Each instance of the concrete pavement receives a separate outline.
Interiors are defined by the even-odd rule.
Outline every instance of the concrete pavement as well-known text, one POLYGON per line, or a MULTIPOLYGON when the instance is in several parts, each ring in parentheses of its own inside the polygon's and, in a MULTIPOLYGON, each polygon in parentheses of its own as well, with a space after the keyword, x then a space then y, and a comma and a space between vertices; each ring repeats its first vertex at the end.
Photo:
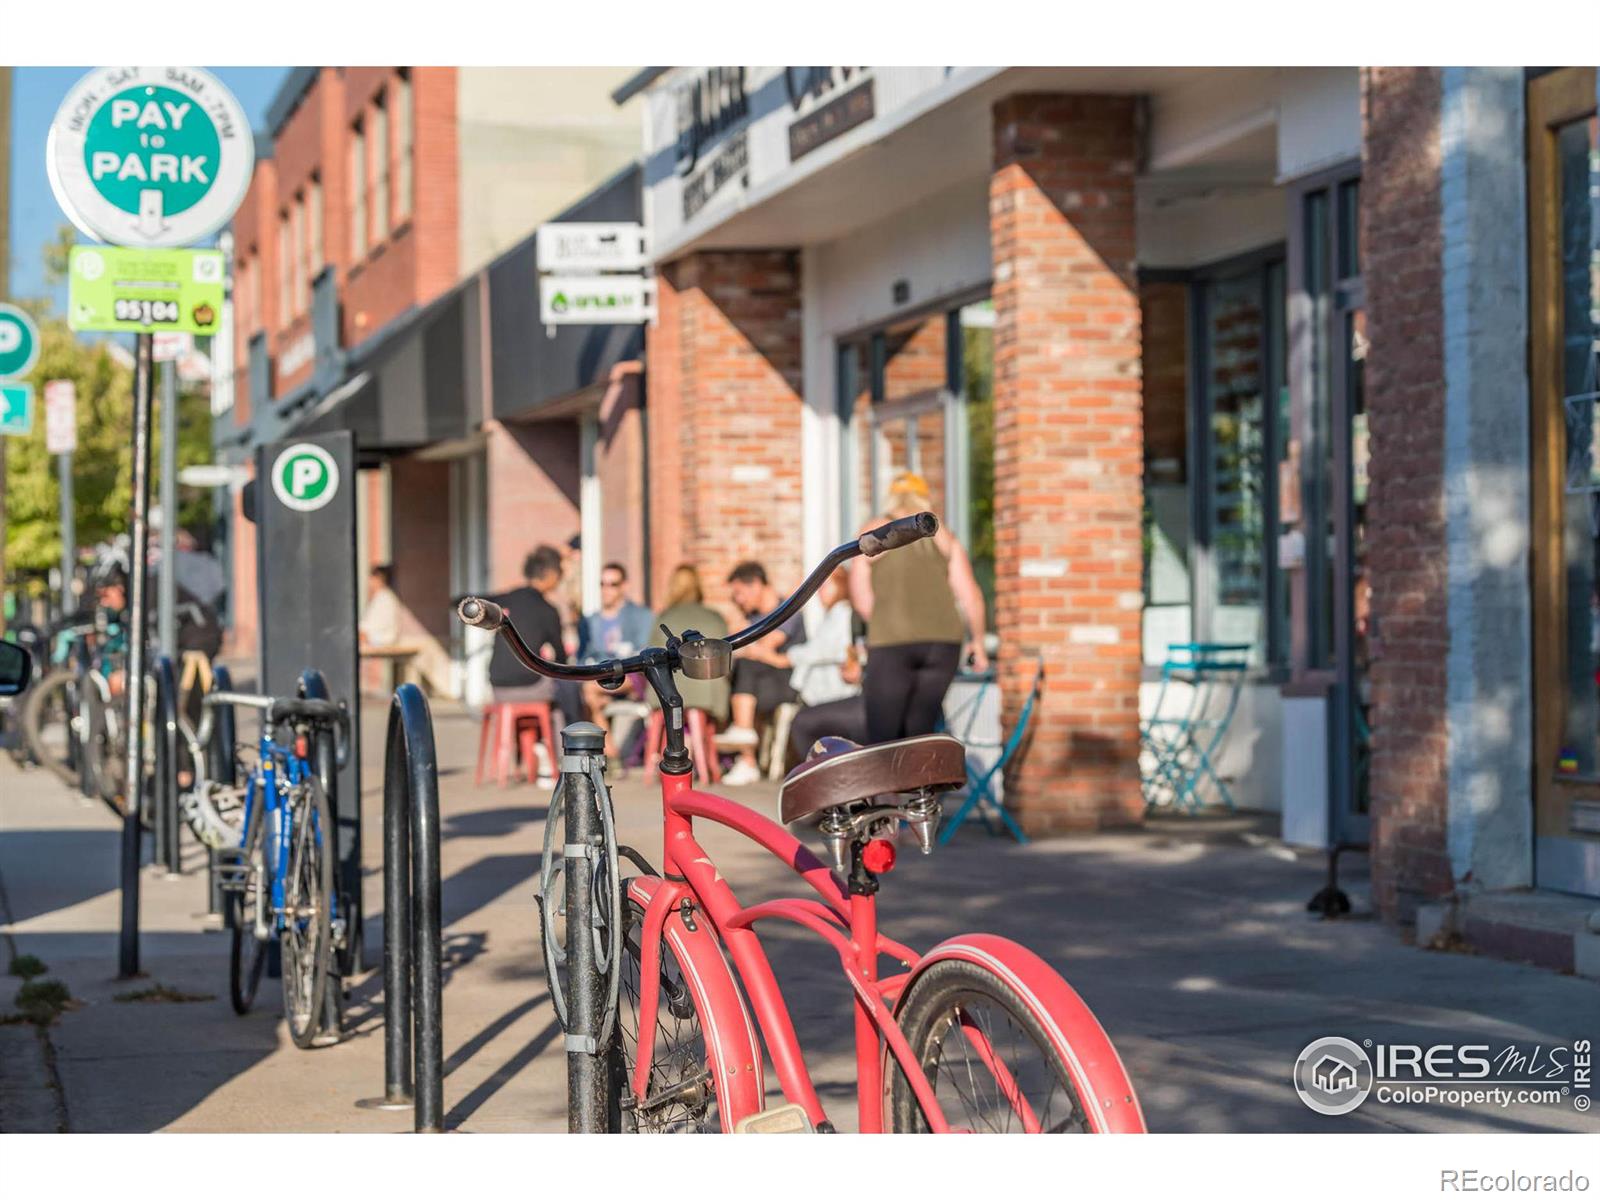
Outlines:
MULTIPOLYGON (((1147 831, 1019 846, 971 830, 926 860, 908 853, 881 893, 885 932, 918 947, 972 929, 1014 936, 1059 966, 1118 1043, 1153 1129, 1178 1131, 1593 1130, 1595 1119, 1568 1106, 1470 1110, 1367 1104, 1349 1117, 1322 1118, 1302 1105, 1289 1082, 1292 1062, 1309 1040, 1331 1034, 1385 1042, 1563 1043, 1600 1033, 1600 987, 1592 981, 1469 955, 1419 950, 1373 920, 1313 921, 1303 904, 1321 882, 1322 859, 1294 854, 1264 834, 1265 822, 1242 818, 1165 821, 1147 831)), ((49 1028, 48 1057, 13 1054, 18 1026, 0 1027, 0 1125, 54 1074, 59 1090, 25 1110, 75 1131, 396 1131, 410 1128, 410 1114, 355 1109, 355 1100, 382 1092, 381 979, 375 971, 353 981, 344 1043, 298 1052, 283 1031, 276 982, 264 979, 257 1011, 239 1019, 226 1004, 227 936, 206 919, 200 850, 185 842, 189 873, 169 880, 147 866, 143 882, 143 964, 147 980, 116 981, 116 822, 103 807, 79 800, 50 777, 0 761, 0 884, 6 904, 0 954, 36 954, 80 1003, 49 1028), (156 983, 170 990, 166 999, 125 998, 156 983)), ((435 712, 444 816, 446 1124, 465 1131, 552 1131, 564 1128, 564 1062, 539 960, 533 898, 546 797, 533 786, 473 788, 476 721, 439 705, 435 712)), ((825 1104, 841 1129, 855 1127, 848 994, 832 951, 776 927, 767 941, 825 1104)), ((367 954, 375 967, 381 941, 381 707, 363 720, 367 954)), ((705 830, 704 842, 747 902, 789 892, 786 871, 719 830, 705 830)), ((658 859, 659 804, 638 774, 615 788, 621 838, 658 859)), ((1344 872, 1359 913, 1367 908, 1359 858, 1344 872)), ((736 794, 765 811, 775 810, 775 789, 763 785, 736 794)), ((15 979, 0 981, 0 1011, 10 1011, 15 979)))

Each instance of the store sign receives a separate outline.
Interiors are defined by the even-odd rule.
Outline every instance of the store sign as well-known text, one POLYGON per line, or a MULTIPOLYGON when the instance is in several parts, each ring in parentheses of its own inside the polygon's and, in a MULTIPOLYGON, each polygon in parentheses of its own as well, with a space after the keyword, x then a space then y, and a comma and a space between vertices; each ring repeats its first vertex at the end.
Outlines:
POLYGON ((38 359, 40 345, 38 326, 27 312, 9 304, 0 303, 0 379, 17 378, 28 374, 38 359))
POLYGON ((30 385, 8 382, 0 382, 0 435, 13 436, 27 436, 31 434, 33 425, 33 389, 30 385))
POLYGON ((76 430, 76 394, 75 383, 71 380, 53 380, 46 382, 43 389, 45 412, 46 449, 49 454, 73 453, 77 447, 76 430))
POLYGON ((536 236, 536 249, 539 271, 546 272, 632 271, 642 269, 648 262, 647 240, 642 225, 635 222, 557 222, 539 226, 536 236))
POLYGON ((540 280, 541 318, 546 325, 576 324, 621 324, 645 322, 655 317, 656 281, 636 276, 546 276, 540 280))
POLYGON ((113 247, 74 246, 69 259, 69 324, 74 330, 110 332, 178 332, 215 335, 220 326, 224 295, 224 260, 221 251, 142 250, 113 247))
POLYGON ((679 84, 673 90, 677 113, 677 170, 680 175, 688 175, 695 167, 705 150, 728 132, 748 120, 750 112, 745 67, 710 67, 679 84))
POLYGON ((799 115, 788 127, 789 160, 794 162, 845 133, 871 120, 875 115, 875 101, 873 80, 868 67, 787 67, 784 73, 792 111, 799 115))
POLYGON ((255 164, 254 144, 248 117, 235 97, 210 73, 195 67, 98 67, 78 82, 59 106, 47 143, 47 170, 57 201, 74 224, 89 236, 113 244, 150 248, 188 245, 209 237, 229 220, 243 198, 255 164))
POLYGON ((693 178, 685 180, 682 189, 682 204, 683 220, 687 222, 703 209, 730 181, 737 180, 740 189, 747 189, 749 185, 749 154, 747 133, 741 131, 721 147, 713 159, 693 178))

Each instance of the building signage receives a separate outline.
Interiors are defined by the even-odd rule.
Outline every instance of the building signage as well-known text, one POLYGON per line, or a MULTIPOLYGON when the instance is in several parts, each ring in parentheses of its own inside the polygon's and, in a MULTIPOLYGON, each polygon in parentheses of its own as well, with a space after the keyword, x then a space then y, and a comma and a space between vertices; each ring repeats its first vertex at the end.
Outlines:
POLYGON ((740 189, 747 189, 749 184, 749 158, 747 133, 740 131, 717 151, 716 155, 697 175, 684 181, 682 189, 682 210, 685 223, 693 217, 730 181, 737 179, 740 189))
POLYGON ((45 413, 46 450, 51 454, 73 453, 77 447, 76 432, 76 396, 75 383, 71 380, 52 380, 45 383, 43 390, 45 413))
POLYGON ((178 332, 215 335, 220 326, 224 296, 224 260, 221 252, 204 250, 145 250, 110 247, 75 246, 70 253, 68 321, 74 330, 110 332, 178 332))
POLYGON ((0 385, 0 435, 13 436, 27 436, 31 434, 33 422, 33 390, 30 385, 4 381, 0 385))
POLYGON ((278 454, 270 470, 272 487, 277 498, 286 507, 297 512, 307 513, 319 510, 331 502, 338 492, 340 477, 337 461, 326 449, 313 443, 305 442, 291 445, 278 454))
POLYGON ((648 263, 647 243, 642 225, 634 222, 556 222, 539 226, 536 236, 536 248, 539 270, 545 272, 637 271, 648 263))
POLYGON ((750 112, 745 67, 712 67, 696 73, 673 89, 677 115, 677 137, 676 164, 679 175, 687 175, 693 171, 704 151, 729 131, 747 122, 750 112))
POLYGON ((795 162, 817 148, 872 119, 875 114, 874 84, 868 67, 787 67, 784 72, 791 110, 800 115, 788 126, 789 161, 795 162))
POLYGON ((571 324, 623 324, 644 322, 655 318, 656 281, 638 276, 552 276, 544 276, 540 282, 541 320, 548 325, 571 324))
POLYGON ((254 144, 247 115, 233 95, 210 73, 195 67, 97 67, 75 85, 60 106, 48 136, 47 171, 58 203, 76 226, 89 236, 109 243, 150 248, 189 245, 209 237, 230 219, 247 189, 254 165, 254 144))
POLYGON ((10 304, 0 303, 0 379, 17 378, 28 374, 38 359, 40 339, 37 325, 27 312, 10 304))

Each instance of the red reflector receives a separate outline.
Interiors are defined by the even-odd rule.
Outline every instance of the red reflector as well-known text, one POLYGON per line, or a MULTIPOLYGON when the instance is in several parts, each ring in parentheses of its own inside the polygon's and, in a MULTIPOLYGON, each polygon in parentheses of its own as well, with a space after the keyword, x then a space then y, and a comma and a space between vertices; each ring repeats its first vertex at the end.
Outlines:
POLYGON ((893 869, 896 859, 896 848, 893 842, 878 838, 869 843, 862 851, 862 862, 867 869, 875 874, 887 873, 893 869))
POLYGON ((297 757, 304 759, 309 758, 309 740, 307 736, 302 734, 296 736, 294 746, 295 753, 297 757))

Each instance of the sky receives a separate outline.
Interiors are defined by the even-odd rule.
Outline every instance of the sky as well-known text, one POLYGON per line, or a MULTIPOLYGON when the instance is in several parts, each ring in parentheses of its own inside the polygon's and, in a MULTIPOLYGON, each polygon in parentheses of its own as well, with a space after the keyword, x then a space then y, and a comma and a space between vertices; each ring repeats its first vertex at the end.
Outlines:
MULTIPOLYGON (((43 277, 41 247, 53 240, 58 227, 67 220, 55 200, 46 171, 46 139, 57 109, 69 88, 92 68, 88 67, 39 68, 20 67, 13 71, 10 295, 31 298, 48 293, 43 277)), ((269 104, 289 69, 285 67, 213 67, 208 68, 233 92, 249 115, 259 141, 269 104)), ((54 298, 58 312, 65 309, 65 285, 54 298)))

